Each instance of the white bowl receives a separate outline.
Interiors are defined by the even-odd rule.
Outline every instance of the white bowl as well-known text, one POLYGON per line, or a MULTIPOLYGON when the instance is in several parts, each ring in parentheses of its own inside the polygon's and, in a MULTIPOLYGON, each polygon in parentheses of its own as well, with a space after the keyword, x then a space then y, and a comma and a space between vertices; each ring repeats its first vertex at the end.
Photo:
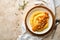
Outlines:
POLYGON ((34 7, 30 10, 28 12, 25 18, 25 22, 27 29, 31 32, 35 34, 44 34, 48 32, 52 27, 53 21, 53 14, 51 10, 43 6, 38 6, 34 7), (49 17, 48 28, 47 28, 44 30, 40 32, 35 32, 33 31, 31 26, 30 23, 30 18, 32 14, 32 12, 37 11, 39 11, 37 10, 48 12, 49 17))

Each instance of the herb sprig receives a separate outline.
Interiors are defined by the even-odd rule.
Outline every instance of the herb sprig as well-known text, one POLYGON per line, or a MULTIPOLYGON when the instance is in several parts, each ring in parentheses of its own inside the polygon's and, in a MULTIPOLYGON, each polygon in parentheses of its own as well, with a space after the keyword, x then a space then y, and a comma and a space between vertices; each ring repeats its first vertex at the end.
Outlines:
POLYGON ((20 9, 24 10, 24 9, 28 3, 29 2, 27 2, 24 0, 23 3, 23 5, 19 5, 19 11, 20 9))

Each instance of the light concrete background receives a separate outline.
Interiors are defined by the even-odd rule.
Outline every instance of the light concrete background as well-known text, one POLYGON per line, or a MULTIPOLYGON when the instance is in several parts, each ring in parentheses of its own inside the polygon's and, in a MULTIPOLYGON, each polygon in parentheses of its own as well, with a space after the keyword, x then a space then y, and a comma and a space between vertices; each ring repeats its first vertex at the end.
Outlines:
POLYGON ((20 15, 17 15, 20 14, 19 12, 17 11, 18 9, 17 8, 19 7, 17 6, 16 2, 17 0, 0 0, 0 40, 17 40, 18 35, 21 34, 21 28, 20 28, 19 23, 20 23, 20 15), (19 13, 17 14, 17 13, 19 13))

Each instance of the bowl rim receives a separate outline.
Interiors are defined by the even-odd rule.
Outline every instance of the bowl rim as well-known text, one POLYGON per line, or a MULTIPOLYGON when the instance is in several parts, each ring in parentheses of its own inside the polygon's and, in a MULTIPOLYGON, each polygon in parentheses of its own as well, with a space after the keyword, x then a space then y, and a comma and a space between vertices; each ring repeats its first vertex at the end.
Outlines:
POLYGON ((24 19, 26 28, 31 34, 35 35, 40 36, 42 36, 48 34, 52 29, 53 31, 53 28, 55 24, 55 17, 52 11, 48 8, 44 6, 36 6, 32 8, 27 12, 27 13, 25 17, 25 21, 24 19), (53 23, 52 21, 52 26, 46 33, 42 34, 38 34, 34 33, 28 28, 27 21, 26 22, 27 17, 29 14, 31 10, 35 9, 36 8, 43 8, 50 12, 50 13, 52 17, 53 23))

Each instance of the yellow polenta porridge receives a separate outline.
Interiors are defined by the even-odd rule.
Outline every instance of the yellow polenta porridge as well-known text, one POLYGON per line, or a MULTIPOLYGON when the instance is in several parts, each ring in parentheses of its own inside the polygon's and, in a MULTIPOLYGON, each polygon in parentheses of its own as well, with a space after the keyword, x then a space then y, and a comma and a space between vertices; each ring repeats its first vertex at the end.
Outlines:
POLYGON ((48 23, 49 17, 48 13, 43 11, 37 11, 33 12, 30 18, 30 24, 32 28, 33 31, 38 31, 38 32, 42 31, 48 27, 48 23))

